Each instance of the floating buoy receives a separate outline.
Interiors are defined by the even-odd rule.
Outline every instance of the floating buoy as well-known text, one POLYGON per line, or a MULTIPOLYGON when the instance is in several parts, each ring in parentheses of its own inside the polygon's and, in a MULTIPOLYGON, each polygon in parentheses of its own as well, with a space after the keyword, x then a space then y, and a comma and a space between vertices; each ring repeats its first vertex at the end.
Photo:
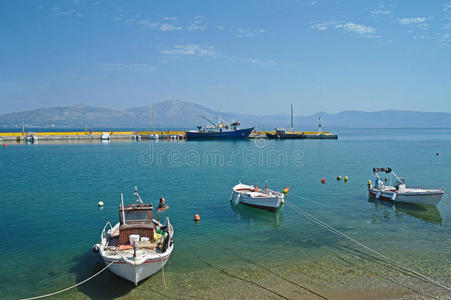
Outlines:
POLYGON ((287 188, 283 189, 283 194, 286 194, 284 195, 288 194, 289 190, 290 190, 289 187, 285 187, 287 188))
POLYGON ((437 151, 436 156, 439 156, 439 153, 437 151))
POLYGON ((370 188, 372 187, 372 183, 371 180, 368 180, 367 184, 369 189, 370 188))
POLYGON ((7 144, 5 143, 2 145, 5 147, 7 147, 7 144))
POLYGON ((344 179, 345 182, 348 182, 348 176, 345 176, 344 179))
POLYGON ((338 181, 342 180, 342 176, 337 176, 336 180, 337 178, 337 182, 338 181))
POLYGON ((104 204, 101 200, 100 202, 99 200, 98 205, 100 207, 104 206, 104 204))
POLYGON ((95 244, 95 246, 94 244, 92 248, 93 252, 97 253, 98 251, 99 253, 100 247, 100 245, 99 244, 95 244))
POLYGON ((321 179, 321 183, 324 184, 326 183, 326 179, 322 178, 324 179, 321 179))
POLYGON ((195 214, 194 219, 195 222, 199 222, 200 221, 200 217, 199 214, 195 214))

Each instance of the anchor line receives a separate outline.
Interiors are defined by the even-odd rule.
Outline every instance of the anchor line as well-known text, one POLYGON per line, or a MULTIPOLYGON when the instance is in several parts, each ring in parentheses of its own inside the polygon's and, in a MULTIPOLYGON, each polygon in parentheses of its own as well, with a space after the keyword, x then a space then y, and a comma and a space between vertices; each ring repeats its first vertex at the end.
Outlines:
POLYGON ((444 289, 451 292, 451 288, 448 287, 410 268, 404 266, 398 263, 393 259, 371 248, 360 242, 348 235, 336 229, 303 210, 297 206, 286 200, 286 204, 294 210, 307 218, 318 225, 328 230, 349 240, 372 253, 377 255, 392 263, 402 270, 407 271, 413 274, 430 283, 436 286, 444 289))
POLYGON ((94 278, 99 275, 113 264, 119 260, 115 260, 106 266, 101 270, 88 278, 76 284, 58 291, 53 292, 48 294, 32 297, 20 299, 23 300, 28 300, 39 299, 48 297, 56 295, 64 292, 74 288, 83 284, 94 278))

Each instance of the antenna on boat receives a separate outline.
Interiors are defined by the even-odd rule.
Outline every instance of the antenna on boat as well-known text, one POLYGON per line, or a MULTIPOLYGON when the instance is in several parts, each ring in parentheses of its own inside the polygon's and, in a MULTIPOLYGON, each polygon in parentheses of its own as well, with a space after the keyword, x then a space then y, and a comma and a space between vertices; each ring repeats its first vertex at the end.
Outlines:
POLYGON ((143 202, 138 192, 137 186, 135 186, 134 189, 134 196, 136 197, 135 201, 136 199, 136 202, 138 202, 142 204, 143 202))
POLYGON ((125 211, 123 197, 123 193, 121 193, 121 199, 122 213, 123 225, 125 225, 125 211))
POLYGON ((293 111, 293 104, 291 104, 291 128, 292 132, 294 128, 294 124, 293 111))

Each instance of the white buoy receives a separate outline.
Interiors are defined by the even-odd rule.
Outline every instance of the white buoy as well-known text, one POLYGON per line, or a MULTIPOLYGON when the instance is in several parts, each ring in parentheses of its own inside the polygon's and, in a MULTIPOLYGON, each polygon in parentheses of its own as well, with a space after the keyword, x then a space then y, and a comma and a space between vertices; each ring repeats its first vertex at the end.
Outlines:
POLYGON ((100 207, 104 206, 104 203, 101 201, 99 201, 98 203, 98 207, 99 205, 100 207))

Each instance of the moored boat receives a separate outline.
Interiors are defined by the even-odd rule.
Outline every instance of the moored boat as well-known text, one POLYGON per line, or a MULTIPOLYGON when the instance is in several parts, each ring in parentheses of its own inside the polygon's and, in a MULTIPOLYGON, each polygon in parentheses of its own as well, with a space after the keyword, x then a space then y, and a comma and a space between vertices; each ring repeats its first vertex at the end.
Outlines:
POLYGON ((134 204, 124 205, 123 196, 121 193, 121 203, 119 207, 119 217, 120 221, 114 227, 108 221, 100 234, 100 243, 95 245, 93 249, 99 253, 106 265, 110 265, 109 270, 121 277, 133 282, 136 285, 142 280, 154 274, 164 267, 171 255, 174 247, 173 240, 174 231, 168 217, 165 225, 161 224, 159 220, 153 219, 153 204, 144 204, 135 187, 135 194, 138 203, 134 204))
POLYGON ((243 184, 240 182, 234 187, 232 192, 231 201, 235 200, 237 202, 249 206, 263 209, 274 212, 279 207, 284 203, 284 194, 273 190, 269 189, 267 183, 264 189, 260 189, 256 186, 243 184))
POLYGON ((287 129, 280 128, 276 128, 274 133, 270 132, 266 132, 266 138, 271 139, 304 139, 304 135, 303 133, 294 131, 294 119, 293 108, 293 104, 291 104, 291 130, 289 131, 285 130, 287 129))
POLYGON ((234 121, 236 122, 229 123, 218 117, 217 123, 215 123, 209 119, 204 116, 201 116, 208 121, 211 125, 204 127, 198 125, 197 130, 186 131, 185 136, 188 139, 248 139, 250 135, 254 129, 254 127, 243 129, 239 129, 240 122, 234 121))
MULTIPOLYGON (((444 193, 443 189, 406 188, 405 180, 398 177, 394 171, 390 168, 374 168, 373 171, 376 177, 375 183, 374 187, 371 181, 368 182, 368 191, 370 196, 378 199, 382 199, 413 204, 418 204, 437 205, 441 200, 444 193), (395 181, 394 185, 389 184, 385 185, 383 180, 380 177, 379 173, 384 173, 394 177, 395 181)), ((389 182, 393 181, 391 177, 389 182)), ((388 181, 387 177, 385 180, 388 181)))
POLYGON ((304 139, 305 137, 306 136, 302 133, 290 131, 288 131, 284 129, 275 129, 275 131, 274 133, 268 132, 266 134, 266 138, 271 139, 304 139))

